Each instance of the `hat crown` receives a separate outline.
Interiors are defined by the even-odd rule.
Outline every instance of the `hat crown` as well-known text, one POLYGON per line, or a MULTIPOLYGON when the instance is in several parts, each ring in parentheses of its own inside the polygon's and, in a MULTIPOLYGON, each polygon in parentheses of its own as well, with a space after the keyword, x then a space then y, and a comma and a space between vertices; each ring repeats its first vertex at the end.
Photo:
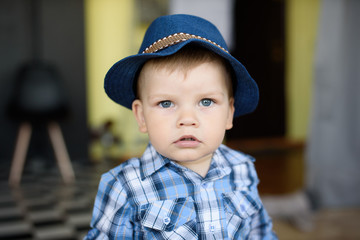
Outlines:
POLYGON ((195 16, 183 14, 178 14, 174 15, 169 15, 160 17, 155 20, 151 24, 146 32, 141 46, 138 53, 141 53, 150 46, 161 39, 166 38, 170 36, 175 34, 182 33, 188 34, 207 39, 209 41, 213 42, 226 50, 228 50, 226 43, 217 27, 208 21, 202 18, 195 16))

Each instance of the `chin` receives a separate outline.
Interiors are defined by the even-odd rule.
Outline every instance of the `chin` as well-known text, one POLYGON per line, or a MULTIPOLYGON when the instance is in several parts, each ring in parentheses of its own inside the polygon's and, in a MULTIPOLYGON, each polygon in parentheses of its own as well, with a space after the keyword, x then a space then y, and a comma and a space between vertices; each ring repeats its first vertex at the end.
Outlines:
POLYGON ((174 158, 169 158, 171 159, 175 160, 173 161, 189 163, 203 160, 207 159, 211 159, 213 154, 213 152, 210 153, 198 155, 193 153, 191 153, 184 155, 178 156, 174 156, 174 158))

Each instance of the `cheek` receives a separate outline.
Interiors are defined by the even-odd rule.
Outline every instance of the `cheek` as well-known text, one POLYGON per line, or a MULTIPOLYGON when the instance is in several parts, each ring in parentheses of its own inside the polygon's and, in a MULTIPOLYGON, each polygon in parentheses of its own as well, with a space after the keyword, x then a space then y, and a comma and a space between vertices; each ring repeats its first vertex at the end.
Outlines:
POLYGON ((170 122, 165 119, 157 114, 153 114, 150 118, 146 118, 145 121, 147 126, 148 132, 149 137, 155 140, 157 138, 163 138, 168 134, 169 134, 170 129, 169 128, 170 122))
POLYGON ((226 120, 225 122, 223 118, 215 117, 211 117, 213 118, 208 118, 203 124, 204 129, 208 139, 211 139, 215 141, 213 142, 222 142, 225 134, 226 128, 226 120))
POLYGON ((154 147, 160 154, 165 155, 166 151, 166 145, 167 147, 170 140, 169 136, 172 130, 166 125, 158 122, 150 125, 152 127, 148 128, 148 132, 149 140, 154 147))

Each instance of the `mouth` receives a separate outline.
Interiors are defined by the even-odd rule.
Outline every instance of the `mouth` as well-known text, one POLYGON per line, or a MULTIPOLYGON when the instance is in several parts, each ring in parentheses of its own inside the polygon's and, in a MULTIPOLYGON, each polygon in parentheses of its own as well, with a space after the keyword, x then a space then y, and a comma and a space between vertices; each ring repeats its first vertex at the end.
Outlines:
POLYGON ((181 138, 180 141, 197 141, 193 138, 181 138))
POLYGON ((180 137, 177 141, 175 141, 176 146, 180 147, 181 148, 194 148, 198 147, 201 142, 201 141, 196 138, 196 137, 189 135, 188 135, 180 137))
POLYGON ((183 136, 176 141, 176 142, 189 141, 199 141, 196 137, 192 136, 183 136))

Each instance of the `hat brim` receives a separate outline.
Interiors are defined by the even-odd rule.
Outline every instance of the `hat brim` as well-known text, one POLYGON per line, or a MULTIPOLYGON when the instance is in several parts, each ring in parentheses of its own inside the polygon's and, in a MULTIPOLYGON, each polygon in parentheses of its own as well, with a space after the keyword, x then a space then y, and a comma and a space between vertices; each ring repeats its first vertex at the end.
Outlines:
POLYGON ((127 108, 132 109, 132 103, 135 99, 134 87, 134 82, 138 72, 147 61, 153 58, 161 57, 171 55, 177 52, 189 43, 197 44, 214 52, 227 60, 233 68, 235 76, 234 97, 235 117, 247 114, 252 112, 256 109, 259 99, 259 92, 257 84, 251 77, 244 66, 236 59, 231 55, 218 47, 205 41, 197 39, 190 39, 186 41, 178 43, 154 53, 142 53, 130 56, 123 59, 114 64, 106 74, 104 85, 105 91, 110 98, 117 103, 127 108))

